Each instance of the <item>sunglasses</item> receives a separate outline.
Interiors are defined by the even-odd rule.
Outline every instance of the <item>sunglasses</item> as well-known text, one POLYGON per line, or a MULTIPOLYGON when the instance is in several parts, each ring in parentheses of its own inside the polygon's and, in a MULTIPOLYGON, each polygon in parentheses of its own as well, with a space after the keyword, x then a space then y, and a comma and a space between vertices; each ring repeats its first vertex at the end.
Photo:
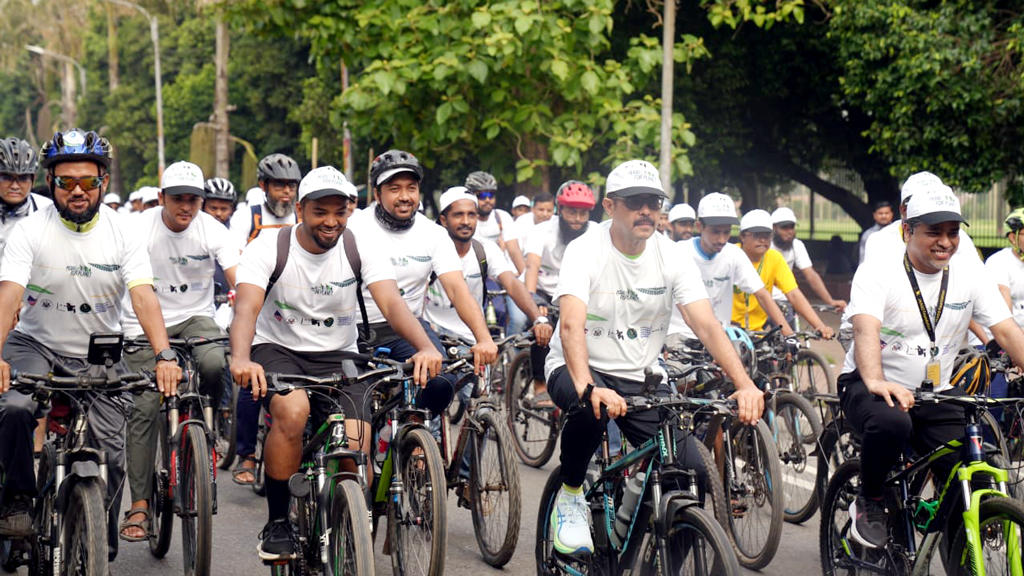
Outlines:
POLYGON ((283 189, 297 190, 299 183, 295 181, 287 180, 278 180, 274 179, 269 181, 271 187, 283 189))
POLYGON ((58 176, 54 176, 53 180, 57 187, 67 191, 73 191, 79 185, 84 192, 98 188, 107 178, 105 174, 102 176, 86 176, 82 177, 58 176))
POLYGON ((477 194, 478 199, 487 200, 495 198, 495 191, 482 191, 477 194))
POLYGON ((621 199, 628 210, 635 211, 641 210, 643 206, 647 206, 651 211, 657 211, 661 209, 665 199, 659 196, 647 195, 638 195, 621 199))
POLYGON ((28 174, 20 174, 0 173, 0 183, 8 184, 16 181, 25 186, 30 185, 34 179, 34 175, 28 174))

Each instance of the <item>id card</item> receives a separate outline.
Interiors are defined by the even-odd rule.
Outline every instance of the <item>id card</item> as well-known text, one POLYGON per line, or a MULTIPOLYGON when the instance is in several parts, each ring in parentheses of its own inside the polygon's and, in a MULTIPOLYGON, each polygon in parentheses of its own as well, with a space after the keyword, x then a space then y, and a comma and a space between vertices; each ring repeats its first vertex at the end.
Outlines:
POLYGON ((934 359, 926 364, 926 379, 932 381, 933 386, 940 386, 941 370, 941 364, 938 359, 934 359))

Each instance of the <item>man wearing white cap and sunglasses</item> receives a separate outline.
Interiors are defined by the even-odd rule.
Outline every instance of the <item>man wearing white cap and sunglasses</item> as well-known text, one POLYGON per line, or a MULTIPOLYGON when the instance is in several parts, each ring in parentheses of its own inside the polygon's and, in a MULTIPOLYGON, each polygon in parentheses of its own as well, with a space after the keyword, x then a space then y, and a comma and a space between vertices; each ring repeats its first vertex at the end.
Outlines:
MULTIPOLYGON (((823 281, 815 269, 805 246, 801 240, 796 238, 796 229, 797 219, 794 212, 789 207, 780 207, 771 214, 774 233, 771 247, 781 253, 792 270, 800 270, 813 290, 824 303, 835 308, 837 312, 842 312, 846 305, 845 301, 832 298, 823 281)), ((778 298, 782 297, 781 292, 775 291, 774 296, 778 298)))
POLYGON ((693 237, 693 231, 696 218, 696 214, 693 208, 688 204, 683 203, 674 205, 669 212, 669 234, 673 241, 677 241, 688 240, 693 237))
MULTIPOLYGON (((915 406, 913 391, 929 379, 937 392, 962 394, 949 385, 954 362, 970 320, 987 327, 1017 365, 1024 365, 1024 336, 997 288, 978 259, 954 258, 961 239, 960 226, 964 221, 958 199, 947 186, 935 182, 917 189, 908 201, 902 227, 907 246, 900 257, 869 258, 855 273, 848 312, 854 327, 854 342, 847 354, 838 385, 844 412, 862 439, 860 494, 850 506, 853 539, 867 548, 884 547, 887 537, 885 506, 882 501, 885 479, 909 442, 920 455, 945 442, 961 437, 965 426, 962 408, 946 403, 915 406)), ((936 479, 945 479, 959 455, 949 454, 932 463, 936 479)), ((959 513, 951 512, 947 536, 957 534, 959 513)), ((948 500, 960 503, 961 497, 954 494, 948 500)), ((959 483, 953 482, 952 490, 959 490, 959 483)))

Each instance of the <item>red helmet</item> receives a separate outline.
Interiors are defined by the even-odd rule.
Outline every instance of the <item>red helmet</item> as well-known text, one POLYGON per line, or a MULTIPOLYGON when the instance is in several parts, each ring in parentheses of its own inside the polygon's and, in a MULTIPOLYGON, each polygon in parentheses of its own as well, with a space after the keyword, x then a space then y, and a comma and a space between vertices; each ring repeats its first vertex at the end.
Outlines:
POLYGON ((596 204, 594 193, 589 186, 582 182, 574 180, 570 180, 562 184, 559 188, 556 195, 558 205, 575 208, 584 208, 589 210, 594 208, 596 204))

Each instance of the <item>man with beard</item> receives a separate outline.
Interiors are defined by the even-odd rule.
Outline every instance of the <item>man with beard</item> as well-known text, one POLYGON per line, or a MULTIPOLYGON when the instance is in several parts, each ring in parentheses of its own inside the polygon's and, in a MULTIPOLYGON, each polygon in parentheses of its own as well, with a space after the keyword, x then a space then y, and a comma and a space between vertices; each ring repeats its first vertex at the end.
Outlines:
MULTIPOLYGON (((315 419, 321 421, 329 415, 329 407, 300 389, 283 395, 268 390, 266 372, 327 376, 341 372, 355 376, 355 366, 346 358, 357 350, 358 298, 359 280, 377 308, 397 334, 411 342, 414 380, 420 385, 439 371, 442 357, 404 303, 395 280, 395 268, 378 252, 387 242, 380 233, 368 228, 354 236, 346 230, 349 203, 357 199, 347 191, 345 177, 333 167, 325 166, 310 171, 298 187, 300 224, 262 234, 244 250, 239 267, 235 317, 231 329, 231 370, 236 382, 262 401, 274 420, 265 445, 266 493, 269 515, 258 549, 259 558, 270 561, 295 557, 294 529, 289 520, 289 478, 299 469, 304 431, 312 408, 315 419)), ((369 457, 371 430, 366 402, 368 382, 348 385, 338 398, 346 416, 345 424, 350 449, 363 451, 369 457)), ((357 471, 350 460, 342 465, 346 472, 357 471)))
POLYGON ((302 175, 297 163, 286 155, 274 153, 267 156, 260 161, 257 167, 258 185, 265 197, 262 202, 249 204, 248 209, 236 212, 232 219, 231 229, 241 236, 245 245, 252 241, 265 229, 275 229, 294 224, 296 220, 294 209, 296 192, 302 175))
MULTIPOLYGON (((415 314, 422 314, 427 286, 433 275, 455 307, 458 316, 469 328, 476 342, 472 349, 477 372, 497 358, 497 350, 485 322, 483 312, 471 294, 462 273, 462 266, 453 244, 445 230, 417 212, 423 171, 415 155, 399 150, 389 150, 373 160, 370 174, 376 202, 353 216, 349 224, 356 238, 365 233, 383 237, 362 258, 390 259, 399 289, 408 307, 415 314)), ((379 347, 390 348, 390 357, 403 362, 415 353, 414 344, 391 327, 364 285, 363 292, 365 306, 363 324, 365 345, 371 351, 379 347)), ((417 407, 430 409, 436 416, 446 409, 454 395, 456 375, 446 374, 431 379, 417 396, 417 407)), ((436 335, 426 322, 421 319, 423 327, 440 352, 442 348, 436 335)))
MULTIPOLYGON (((801 240, 796 238, 796 217, 793 211, 787 207, 781 207, 772 212, 773 232, 773 239, 771 247, 781 253, 792 270, 801 270, 806 280, 813 290, 824 303, 835 308, 836 312, 842 313, 847 304, 845 301, 832 298, 822 279, 814 268, 806 248, 801 240)), ((781 292, 776 291, 773 296, 782 299, 781 292)))
POLYGON ((14 225, 33 212, 52 206, 52 201, 40 195, 30 193, 38 166, 38 155, 28 142, 15 138, 6 138, 0 141, 0 205, 0 258, 14 225))
MULTIPOLYGON (((558 216, 535 226, 529 233, 525 247, 526 259, 525 285, 541 306, 550 304, 558 284, 564 253, 570 242, 579 237, 595 224, 589 220, 590 212, 597 203, 590 187, 581 181, 569 180, 559 187, 555 198, 559 208, 558 216)), ((531 362, 533 373, 534 394, 532 400, 533 406, 551 408, 553 404, 547 390, 544 375, 544 363, 549 348, 538 344, 531 345, 531 362)))
MULTIPOLYGON (((0 534, 25 536, 33 532, 31 497, 37 493, 32 454, 32 435, 41 406, 30 396, 9 390, 12 370, 36 374, 103 375, 103 369, 87 362, 89 335, 101 332, 121 332, 122 307, 129 301, 156 357, 156 378, 159 391, 173 395, 182 373, 169 347, 159 301, 153 290, 153 273, 144 246, 130 237, 129 223, 100 202, 109 180, 110 144, 95 133, 74 129, 65 133, 58 132, 43 147, 40 154, 55 204, 22 220, 13 231, 5 250, 0 278, 0 339, 3 343, 0 379, 0 469, 4 470, 0 534), (9 328, 25 298, 19 325, 9 328)), ((130 406, 130 397, 99 395, 89 410, 89 444, 107 454, 108 555, 111 560, 117 552, 116 518, 124 470, 125 412, 130 406)), ((127 372, 125 363, 117 363, 116 372, 127 372)))
POLYGON ((672 207, 669 213, 669 235, 675 241, 688 240, 693 237, 693 230, 696 218, 695 212, 689 204, 681 203, 672 207))

